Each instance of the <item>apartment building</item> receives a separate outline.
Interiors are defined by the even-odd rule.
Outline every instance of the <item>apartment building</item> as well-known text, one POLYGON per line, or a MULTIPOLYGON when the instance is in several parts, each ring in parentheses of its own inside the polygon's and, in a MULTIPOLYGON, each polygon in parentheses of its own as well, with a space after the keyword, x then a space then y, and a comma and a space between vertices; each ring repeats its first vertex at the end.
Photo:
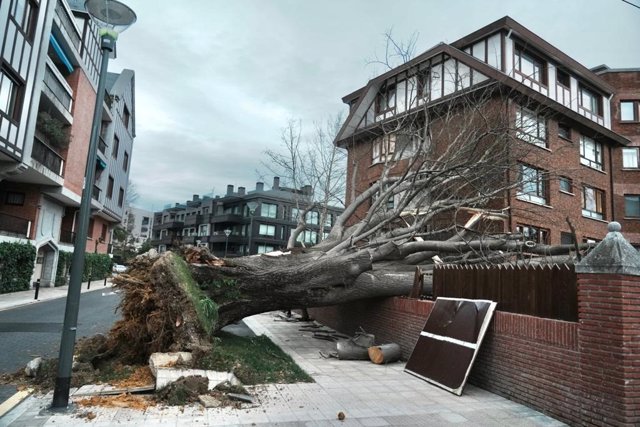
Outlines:
POLYGON ((153 212, 144 209, 128 206, 125 211, 122 221, 122 226, 129 234, 129 242, 136 250, 140 249, 145 242, 150 239, 152 235, 153 221, 154 216, 153 212))
MULTIPOLYGON (((371 80, 363 87, 345 96, 343 100, 349 107, 349 114, 334 143, 348 150, 347 204, 377 182, 391 157, 395 162, 391 175, 406 170, 409 161, 397 158, 399 143, 407 117, 424 117, 429 112, 458 105, 465 100, 489 96, 487 113, 499 108, 504 114, 512 151, 519 146, 524 154, 503 178, 515 184, 485 206, 504 212, 499 231, 523 233, 525 240, 551 244, 570 243, 573 239, 569 223, 575 227, 577 239, 581 241, 599 240, 605 236, 607 221, 618 220, 633 243, 639 246, 638 223, 639 212, 638 161, 638 70, 610 70, 606 66, 590 70, 509 17, 504 17, 450 44, 441 43, 408 62, 371 80)), ((428 142, 443 151, 451 139, 428 142)), ((354 217, 362 217, 371 203, 362 205, 354 217)), ((469 215, 456 217, 458 225, 464 225, 469 215)))
MULTIPOLYGON (((213 197, 194 195, 192 199, 182 204, 178 203, 154 214, 152 245, 162 252, 183 244, 206 246, 215 255, 221 257, 227 256, 232 257, 269 252, 280 249, 286 248, 291 231, 297 227, 298 219, 313 197, 311 186, 307 186, 297 189, 281 187, 279 178, 275 176, 271 189, 265 189, 264 183, 258 181, 254 190, 247 192, 245 187, 239 187, 234 191, 234 185, 228 185, 226 195, 213 197)), ((298 241, 306 246, 311 246, 328 234, 337 216, 341 214, 342 209, 330 206, 319 206, 306 213, 306 229, 298 236, 298 241)))
MULTIPOLYGON (((76 228, 76 219, 80 205, 101 60, 97 28, 84 9, 84 2, 71 0, 9 0, 0 2, 0 47, 2 56, 0 90, 0 241, 28 241, 38 248, 33 280, 40 279, 43 286, 53 286, 59 251, 73 251, 76 228)), ((92 210, 86 251, 105 253, 109 250, 111 228, 122 220, 135 128, 134 100, 135 80, 133 71, 126 70, 119 74, 109 74, 102 114, 102 126, 95 165, 95 182, 88 184, 93 186, 92 210)))

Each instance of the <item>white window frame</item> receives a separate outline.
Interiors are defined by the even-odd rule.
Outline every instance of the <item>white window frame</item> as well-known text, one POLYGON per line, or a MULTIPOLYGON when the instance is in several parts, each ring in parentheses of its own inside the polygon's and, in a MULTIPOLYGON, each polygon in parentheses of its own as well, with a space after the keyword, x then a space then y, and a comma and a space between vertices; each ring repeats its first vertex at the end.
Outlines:
POLYGON ((582 215, 585 217, 602 220, 604 219, 604 210, 605 200, 606 200, 604 191, 590 186, 584 185, 583 188, 582 215), (597 210, 599 206, 601 210, 597 210))
POLYGON ((378 137, 373 140, 372 157, 372 164, 380 163, 385 162, 392 159, 395 152, 396 140, 396 133, 390 133, 378 137))
POLYGON ((580 163, 591 168, 602 171, 604 170, 603 145, 586 136, 582 135, 580 141, 580 163))
POLYGON ((622 163, 624 169, 639 169, 639 157, 640 149, 633 147, 631 148, 622 148, 622 163))
POLYGON ((548 204, 548 188, 547 175, 546 171, 524 163, 519 163, 519 184, 516 197, 521 200, 527 201, 539 204, 546 205, 548 204))
POLYGON ((547 121, 545 117, 523 107, 519 107, 516 112, 516 136, 521 140, 547 149, 547 133, 548 135, 547 121))
POLYGON ((258 254, 262 254, 272 252, 275 250, 274 245, 260 244, 257 246, 257 252, 258 254))

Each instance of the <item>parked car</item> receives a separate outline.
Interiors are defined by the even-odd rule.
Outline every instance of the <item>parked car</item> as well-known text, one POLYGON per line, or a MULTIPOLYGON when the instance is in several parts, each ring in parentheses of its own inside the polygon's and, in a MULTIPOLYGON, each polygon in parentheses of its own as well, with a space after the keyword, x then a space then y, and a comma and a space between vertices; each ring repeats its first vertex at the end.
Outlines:
POLYGON ((123 273, 127 271, 127 267, 123 265, 119 264, 114 264, 113 267, 113 272, 116 273, 123 273))

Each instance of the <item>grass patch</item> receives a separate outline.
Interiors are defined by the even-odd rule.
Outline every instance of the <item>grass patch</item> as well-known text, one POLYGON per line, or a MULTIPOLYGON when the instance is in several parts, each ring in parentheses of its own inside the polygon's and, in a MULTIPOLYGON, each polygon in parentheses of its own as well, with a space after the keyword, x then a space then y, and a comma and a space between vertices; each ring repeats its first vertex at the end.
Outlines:
POLYGON ((212 350, 197 361, 197 368, 224 371, 232 371, 244 385, 250 385, 272 383, 314 382, 312 378, 294 362, 292 358, 285 353, 266 336, 250 337, 241 337, 221 331, 216 339, 212 350))

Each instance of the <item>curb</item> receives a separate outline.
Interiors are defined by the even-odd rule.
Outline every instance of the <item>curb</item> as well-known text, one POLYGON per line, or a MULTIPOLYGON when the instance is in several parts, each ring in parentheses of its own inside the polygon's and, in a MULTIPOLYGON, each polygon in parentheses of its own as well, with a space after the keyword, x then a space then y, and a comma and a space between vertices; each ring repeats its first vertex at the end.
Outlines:
MULTIPOLYGON (((66 298, 66 294, 62 294, 62 295, 49 298, 40 298, 36 300, 35 299, 24 302, 20 302, 13 305, 4 307, 0 307, 0 312, 30 305, 44 302, 62 298, 66 298)), ((99 290, 102 290, 114 287, 111 281, 109 283, 106 287, 104 286, 97 287, 94 289, 85 290, 81 291, 82 294, 92 292, 99 290)))
POLYGON ((0 418, 1 418, 8 413, 33 393, 33 389, 29 388, 28 389, 22 390, 17 392, 12 396, 1 404, 0 405, 0 418))

